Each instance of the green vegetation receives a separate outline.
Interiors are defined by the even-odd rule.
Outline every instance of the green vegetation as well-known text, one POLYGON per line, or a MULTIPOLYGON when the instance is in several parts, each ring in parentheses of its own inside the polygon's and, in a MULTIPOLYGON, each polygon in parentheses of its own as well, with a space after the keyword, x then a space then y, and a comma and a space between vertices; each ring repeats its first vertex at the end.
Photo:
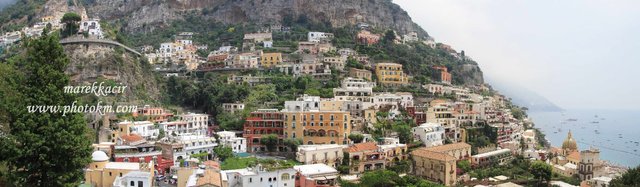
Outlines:
POLYGON ((46 2, 46 0, 17 0, 14 4, 6 7, 0 11, 0 27, 0 31, 15 31, 19 30, 24 27, 39 21, 35 16, 37 12, 41 9, 46 2))
POLYGON ((401 187, 443 187, 443 185, 436 184, 420 178, 415 176, 408 175, 404 177, 400 177, 396 172, 388 170, 378 170, 365 173, 361 176, 359 184, 355 184, 350 182, 344 181, 340 181, 340 186, 347 187, 401 187))
POLYGON ((223 161, 229 158, 233 157, 233 151, 231 147, 225 146, 218 146, 214 148, 214 152, 216 156, 221 160, 219 161, 223 161))
POLYGON ((221 167, 222 170, 226 170, 241 169, 255 166, 260 163, 266 170, 270 171, 287 168, 291 168, 299 163, 293 161, 287 160, 263 159, 258 159, 254 157, 249 157, 243 158, 233 157, 229 158, 222 162, 221 167))
POLYGON ((269 134, 267 135, 263 135, 260 140, 261 144, 265 145, 268 151, 272 152, 276 150, 278 142, 278 138, 277 135, 273 134, 269 134))
POLYGON ((348 138, 355 143, 361 143, 363 141, 364 137, 362 134, 349 134, 348 138))
POLYGON ((65 24, 65 28, 63 29, 62 34, 63 37, 67 37, 72 35, 78 32, 79 26, 79 22, 83 19, 78 14, 71 12, 67 13, 65 13, 61 20, 61 23, 65 24))
POLYGON ((543 184, 543 182, 549 183, 551 179, 552 173, 552 166, 541 161, 536 161, 532 163, 531 164, 529 169, 534 176, 537 181, 537 185, 539 186, 543 184))
POLYGON ((637 167, 629 169, 626 173, 621 176, 614 179, 610 182, 610 186, 613 187, 632 186, 640 186, 640 166, 637 166, 637 167))
POLYGON ((82 114, 68 114, 44 112, 40 113, 32 113, 27 110, 27 106, 54 106, 67 105, 76 101, 76 95, 63 93, 63 87, 69 85, 69 78, 64 72, 69 60, 60 44, 57 34, 48 35, 46 34, 36 40, 28 40, 24 43, 25 53, 11 58, 7 65, 1 65, 4 70, 0 77, 0 98, 4 98, 0 101, 0 116, 3 128, 3 135, 0 139, 0 160, 4 161, 7 172, 0 175, 5 176, 17 186, 77 186, 83 177, 83 169, 91 160, 91 137, 86 136, 88 131, 82 114))
POLYGON ((472 154, 477 154, 478 148, 480 148, 491 145, 495 144, 497 141, 497 129, 485 123, 477 123, 472 126, 467 127, 467 143, 468 143, 473 146, 472 147, 472 154))
POLYGON ((283 144, 289 148, 289 151, 295 152, 297 151, 297 147, 303 143, 301 139, 297 138, 286 138, 288 139, 284 139, 283 144))
POLYGON ((457 168, 458 168, 464 171, 465 172, 467 172, 471 170, 471 165, 469 161, 470 160, 461 160, 463 161, 458 161, 457 164, 457 168))

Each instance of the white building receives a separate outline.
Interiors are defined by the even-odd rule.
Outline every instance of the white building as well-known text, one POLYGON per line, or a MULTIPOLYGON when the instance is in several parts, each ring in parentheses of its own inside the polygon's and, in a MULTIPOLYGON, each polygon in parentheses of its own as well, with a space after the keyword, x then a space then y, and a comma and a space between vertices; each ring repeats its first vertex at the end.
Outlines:
POLYGON ((266 48, 272 48, 273 46, 273 41, 264 41, 263 43, 263 47, 266 48))
POLYGON ((321 145, 302 145, 298 146, 298 150, 296 154, 296 160, 303 163, 308 164, 314 164, 321 163, 326 164, 333 167, 337 167, 340 163, 343 158, 343 149, 346 146, 335 144, 325 144, 321 145))
POLYGON ((318 42, 330 40, 332 39, 334 35, 332 33, 316 32, 309 32, 308 35, 308 42, 318 42))
POLYGON ((292 167, 302 176, 300 182, 299 186, 335 186, 337 183, 337 178, 339 174, 337 170, 333 167, 323 164, 313 164, 309 165, 300 165, 292 167))
POLYGON ((285 101, 284 108, 284 110, 289 111, 319 111, 320 109, 320 97, 318 96, 310 96, 305 94, 301 97, 299 97, 294 101, 285 101))
POLYGON ((149 121, 137 121, 133 122, 125 121, 124 122, 120 122, 118 126, 122 125, 123 124, 128 124, 129 130, 130 133, 134 133, 146 139, 154 139, 158 137, 159 133, 159 129, 157 129, 153 123, 149 121))
POLYGON ((113 187, 153 187, 152 183, 153 177, 150 176, 153 175, 149 172, 137 171, 133 171, 127 173, 121 177, 120 176, 116 177, 113 183, 113 187))
POLYGON ((412 131, 414 138, 419 140, 425 144, 425 147, 430 147, 443 145, 444 136, 445 130, 442 126, 441 124, 435 123, 424 123, 419 126, 415 127, 412 128, 412 131))
POLYGON ((209 137, 202 135, 185 134, 175 137, 177 141, 178 142, 182 144, 183 144, 183 150, 188 159, 191 156, 189 155, 201 153, 205 153, 205 152, 210 154, 213 153, 213 149, 218 145, 215 138, 213 137, 209 137))
POLYGON ((347 78, 343 79, 341 87, 337 88, 333 88, 334 99, 338 101, 355 101, 370 102, 373 95, 372 89, 376 86, 375 82, 369 82, 363 79, 347 77, 347 78))
POLYGON ((246 152, 246 138, 240 137, 236 137, 235 133, 230 131, 221 131, 216 133, 218 135, 220 142, 221 145, 231 147, 234 153, 242 153, 246 152))
POLYGON ((223 186, 236 187, 234 186, 251 187, 295 187, 295 181, 296 171, 292 168, 283 169, 275 170, 268 170, 267 168, 263 168, 261 164, 258 164, 257 166, 250 168, 241 169, 233 170, 225 170, 221 171, 221 174, 223 186))
POLYGON ((206 114, 202 114, 188 113, 190 114, 186 114, 180 115, 180 121, 185 121, 187 124, 187 128, 192 129, 194 129, 196 135, 206 135, 206 134, 208 127, 209 116, 206 114))
POLYGON ((85 32, 90 36, 92 36, 98 38, 103 38, 103 32, 101 29, 100 24, 98 19, 92 19, 90 20, 82 21, 80 24, 79 32, 85 32))
POLYGON ((591 179, 591 182, 592 186, 603 187, 609 187, 609 184, 612 179, 613 178, 609 177, 602 176, 600 177, 596 177, 591 179))

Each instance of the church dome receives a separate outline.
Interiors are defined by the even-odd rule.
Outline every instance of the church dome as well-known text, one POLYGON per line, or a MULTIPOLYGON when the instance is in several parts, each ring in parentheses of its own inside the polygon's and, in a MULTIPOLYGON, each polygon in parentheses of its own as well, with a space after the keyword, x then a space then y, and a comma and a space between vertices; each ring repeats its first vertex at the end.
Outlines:
POLYGON ((96 151, 92 153, 92 161, 96 162, 100 162, 109 160, 109 158, 106 154, 105 152, 101 151, 96 151))
POLYGON ((569 130, 567 138, 564 141, 562 145, 562 149, 565 150, 577 150, 577 144, 575 140, 575 138, 574 140, 571 133, 569 130))

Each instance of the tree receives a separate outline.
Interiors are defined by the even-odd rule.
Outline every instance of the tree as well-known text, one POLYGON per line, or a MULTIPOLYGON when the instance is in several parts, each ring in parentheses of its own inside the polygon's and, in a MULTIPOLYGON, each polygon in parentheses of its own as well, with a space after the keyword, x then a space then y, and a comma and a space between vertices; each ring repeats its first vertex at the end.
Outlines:
POLYGON ((411 131, 411 126, 405 123, 399 122, 401 123, 396 123, 392 128, 398 135, 398 136, 400 143, 409 143, 413 141, 413 135, 411 131))
POLYGON ((261 144, 265 145, 268 151, 271 152, 275 151, 277 147, 278 142, 278 138, 277 135, 273 134, 269 134, 267 135, 263 135, 261 138, 261 144))
POLYGON ((467 160, 464 160, 457 162, 457 168, 459 168, 465 172, 467 172, 471 170, 471 165, 469 161, 467 160))
POLYGON ((165 137, 166 135, 166 133, 163 128, 159 128, 159 132, 158 139, 161 139, 165 137))
POLYGON ((218 158, 222 161, 227 160, 225 159, 229 158, 233 157, 233 152, 231 147, 225 146, 218 146, 214 148, 214 152, 218 158))
POLYGON ((283 143, 288 147, 289 147, 290 151, 294 152, 297 151, 297 147, 302 144, 302 140, 297 138, 287 138, 289 139, 285 139, 283 143))
POLYGON ((363 141, 364 137, 362 134, 349 134, 348 138, 354 142, 355 143, 361 143, 363 141))
POLYGON ((26 106, 56 106, 69 105, 75 101, 76 96, 63 91, 63 87, 69 85, 69 78, 64 72, 69 61, 65 54, 57 36, 45 34, 36 40, 27 40, 24 45, 26 53, 13 59, 23 74, 9 85, 1 85, 16 88, 8 94, 19 98, 18 100, 10 99, 2 100, 1 111, 6 111, 6 118, 2 118, 0 124, 9 124, 10 133, 0 137, 0 144, 2 148, 0 158, 5 161, 9 179, 17 186, 77 186, 83 178, 83 169, 91 160, 91 140, 82 114, 78 113, 44 112, 29 112, 26 106), (8 106, 14 108, 4 108, 8 106))
POLYGON ((612 187, 627 186, 640 186, 640 166, 636 166, 638 167, 630 169, 628 171, 621 176, 614 179, 610 182, 610 186, 612 187))
POLYGON ((401 186, 403 182, 402 180, 397 173, 394 172, 389 170, 375 170, 377 171, 368 172, 362 175, 360 179, 360 184, 361 186, 372 187, 380 187, 397 186, 401 186))
POLYGON ((552 174, 552 170, 551 166, 541 161, 536 161, 532 163, 531 164, 529 170, 534 176, 538 180, 537 184, 540 185, 544 182, 549 182, 551 178, 552 174))
POLYGON ((78 22, 82 20, 82 19, 78 14, 71 12, 64 14, 61 20, 61 22, 65 24, 65 29, 64 27, 63 35, 64 37, 72 35, 78 32, 79 26, 78 22))

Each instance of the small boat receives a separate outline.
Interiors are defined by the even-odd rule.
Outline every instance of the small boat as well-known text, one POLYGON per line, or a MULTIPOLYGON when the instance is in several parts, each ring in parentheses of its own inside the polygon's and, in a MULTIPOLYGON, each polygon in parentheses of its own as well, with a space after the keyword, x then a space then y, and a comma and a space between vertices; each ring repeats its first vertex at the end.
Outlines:
POLYGON ((599 121, 593 121, 590 123, 595 124, 599 123, 599 121))
POLYGON ((600 134, 601 133, 597 130, 594 130, 596 134, 600 134))
POLYGON ((570 118, 565 121, 577 121, 579 120, 574 118, 570 118))

